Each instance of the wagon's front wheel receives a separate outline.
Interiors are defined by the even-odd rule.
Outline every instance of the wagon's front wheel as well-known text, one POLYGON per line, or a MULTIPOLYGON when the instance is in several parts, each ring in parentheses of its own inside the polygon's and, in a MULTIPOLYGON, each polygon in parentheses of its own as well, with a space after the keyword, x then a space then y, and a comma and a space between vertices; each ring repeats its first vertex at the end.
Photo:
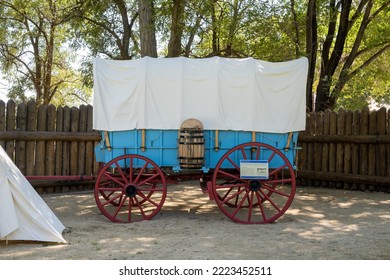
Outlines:
POLYGON ((158 166, 151 160, 143 156, 130 154, 131 155, 125 155, 115 158, 103 166, 98 175, 95 185, 94 194, 97 205, 101 212, 109 219, 114 222, 128 223, 151 219, 159 212, 163 205, 166 197, 167 188, 166 187, 166 179, 164 174, 158 166))
POLYGON ((273 222, 284 214, 290 206, 294 198, 296 187, 296 183, 294 170, 291 164, 285 155, 279 149, 263 143, 251 142, 236 146, 230 150, 220 159, 215 168, 212 181, 212 187, 213 195, 218 206, 225 215, 232 220, 239 223, 250 224, 256 224, 269 223, 273 222), (240 160, 266 160, 269 167, 269 174, 268 179, 260 179, 254 178, 248 179, 240 175, 241 171, 240 160))

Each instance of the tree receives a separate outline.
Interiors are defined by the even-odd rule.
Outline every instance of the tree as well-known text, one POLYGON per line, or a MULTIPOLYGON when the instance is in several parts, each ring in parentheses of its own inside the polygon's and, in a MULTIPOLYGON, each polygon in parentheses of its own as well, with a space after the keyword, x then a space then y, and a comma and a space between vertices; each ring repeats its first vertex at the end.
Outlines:
POLYGON ((154 9, 153 0, 138 0, 139 16, 140 39, 141 47, 141 57, 146 56, 157 57, 157 44, 156 39, 155 18, 155 14, 154 9))
POLYGON ((75 18, 72 22, 73 32, 73 46, 75 49, 86 48, 90 51, 90 56, 94 57, 100 54, 112 59, 130 59, 139 56, 139 37, 137 34, 136 22, 138 18, 138 10, 137 1, 113 0, 78 0, 80 5, 75 18))
MULTIPOLYGON (((378 28, 378 21, 388 27, 385 22, 388 20, 389 8, 390 2, 386 0, 362 0, 358 1, 346 0, 330 0, 323 3, 329 5, 329 9, 327 15, 327 32, 322 43, 320 70, 316 95, 316 103, 315 110, 320 111, 329 108, 333 109, 342 90, 348 82, 360 72, 367 67, 390 48, 390 36, 385 36, 375 37, 370 36, 373 29, 378 28), (377 24, 373 23, 377 20, 377 24)), ((319 13, 320 5, 316 5, 316 11, 319 13)), ((311 3, 313 9, 316 4, 314 0, 311 3)), ((312 68, 316 60, 311 60, 312 68)), ((313 79, 313 74, 311 71, 311 75, 308 79, 313 79)), ((321 38, 317 38, 317 43, 321 38)))
MULTIPOLYGON (((1 24, 0 31, 3 37, 0 43, 1 65, 11 86, 10 93, 11 97, 17 97, 22 100, 26 98, 25 91, 34 92, 37 104, 48 104, 54 100, 56 96, 60 96, 70 84, 74 85, 78 80, 77 75, 72 71, 69 59, 70 53, 66 45, 68 24, 72 17, 73 10, 77 7, 76 2, 63 0, 59 1, 48 0, 40 1, 5 0, 0 2, 0 16, 1 24)), ((78 95, 74 91, 69 94, 78 95)))

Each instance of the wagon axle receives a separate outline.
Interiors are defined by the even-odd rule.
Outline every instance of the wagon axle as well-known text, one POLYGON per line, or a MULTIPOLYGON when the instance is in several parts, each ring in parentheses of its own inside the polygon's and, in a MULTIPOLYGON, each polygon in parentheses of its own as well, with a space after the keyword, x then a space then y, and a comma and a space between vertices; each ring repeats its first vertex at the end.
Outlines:
POLYGON ((248 184, 248 189, 252 191, 259 191, 261 187, 261 183, 257 180, 250 180, 248 184))
POLYGON ((137 186, 133 184, 130 184, 125 187, 125 193, 127 197, 135 197, 137 193, 137 186))

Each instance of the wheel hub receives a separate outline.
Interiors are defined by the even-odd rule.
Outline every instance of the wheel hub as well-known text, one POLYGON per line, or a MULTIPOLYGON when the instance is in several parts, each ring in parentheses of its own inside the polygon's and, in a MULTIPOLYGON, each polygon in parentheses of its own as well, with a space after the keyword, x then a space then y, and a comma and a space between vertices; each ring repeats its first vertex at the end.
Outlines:
POLYGON ((134 185, 131 184, 125 187, 125 193, 127 197, 134 197, 137 193, 137 187, 134 185))
POLYGON ((250 181, 248 186, 249 190, 254 191, 258 191, 261 187, 261 183, 257 180, 252 180, 250 181))

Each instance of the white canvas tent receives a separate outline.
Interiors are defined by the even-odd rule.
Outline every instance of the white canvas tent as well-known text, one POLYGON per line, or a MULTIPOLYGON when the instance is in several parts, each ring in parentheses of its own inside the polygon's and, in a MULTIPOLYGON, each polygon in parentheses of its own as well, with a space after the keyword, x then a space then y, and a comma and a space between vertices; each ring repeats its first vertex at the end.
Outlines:
POLYGON ((34 189, 14 163, 9 157, 0 145, 0 240, 12 240, 37 241, 63 243, 67 243, 63 237, 62 232, 65 228, 56 216, 34 189))

